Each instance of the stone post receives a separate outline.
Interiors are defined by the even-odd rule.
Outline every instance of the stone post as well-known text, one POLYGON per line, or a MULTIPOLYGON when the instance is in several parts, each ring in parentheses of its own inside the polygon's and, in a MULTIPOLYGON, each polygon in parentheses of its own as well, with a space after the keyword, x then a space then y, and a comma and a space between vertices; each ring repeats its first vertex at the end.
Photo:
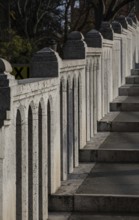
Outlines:
POLYGON ((114 32, 114 33, 121 34, 122 34, 122 25, 117 21, 113 21, 112 24, 112 28, 114 32))
POLYGON ((136 25, 138 22, 138 20, 135 14, 134 13, 130 13, 132 14, 129 14, 129 16, 133 21, 136 25))
MULTIPOLYGON (((62 61, 59 56, 57 52, 56 52, 50 48, 46 47, 39 51, 32 57, 31 64, 31 78, 49 78, 47 77, 55 78, 56 88, 57 89, 55 102, 57 107, 52 106, 53 101, 51 100, 51 96, 49 97, 50 105, 50 114, 51 119, 50 126, 51 132, 50 130, 51 135, 50 146, 47 146, 47 141, 48 135, 44 131, 47 130, 47 125, 46 118, 47 112, 43 113, 43 125, 44 127, 43 132, 46 137, 44 138, 43 152, 42 156, 45 161, 43 164, 43 168, 42 187, 43 193, 44 193, 42 198, 43 202, 43 208, 42 206, 43 211, 42 215, 46 218, 47 214, 47 209, 46 205, 48 205, 48 194, 47 192, 48 188, 47 184, 48 180, 48 173, 50 170, 50 177, 49 181, 50 189, 49 193, 53 193, 57 190, 57 186, 60 186, 60 164, 61 160, 60 155, 60 115, 59 100, 60 96, 59 91, 60 86, 59 81, 60 69, 62 61), (50 151, 48 156, 48 149, 44 149, 45 148, 51 147, 50 151), (50 155, 50 162, 48 159, 50 155), (56 146, 56 149, 53 147, 56 146), (53 157, 53 161, 52 159, 51 157, 53 157)), ((33 145, 33 201, 33 216, 34 216, 33 220, 38 220, 38 211, 39 213, 38 206, 38 182, 39 184, 38 175, 38 153, 39 155, 38 148, 38 110, 36 105, 33 115, 33 145)), ((30 79, 30 82, 35 80, 34 79, 30 79)), ((48 100, 45 100, 45 104, 46 102, 48 100)))
POLYGON ((112 56, 113 38, 113 32, 114 34, 111 24, 107 22, 103 22, 101 26, 100 31, 104 39, 103 46, 103 68, 104 86, 104 112, 105 114, 109 112, 109 102, 112 101, 113 97, 113 83, 112 62, 112 56))
POLYGON ((101 66, 102 46, 103 42, 103 38, 101 34, 96 30, 91 30, 86 34, 85 39, 86 42, 88 47, 88 54, 87 58, 89 63, 90 58, 92 61, 91 70, 88 65, 88 67, 90 72, 87 76, 88 84, 89 86, 89 80, 90 82, 90 89, 88 85, 87 88, 87 93, 89 98, 89 91, 91 91, 90 98, 90 102, 88 98, 87 99, 87 124, 87 129, 89 129, 90 121, 90 117, 91 119, 91 136, 92 136, 96 133, 97 129, 97 120, 101 119, 103 115, 103 90, 103 84, 101 66), (90 112, 89 113, 89 108, 92 111, 90 112), (91 108, 88 106, 91 105, 91 108))
POLYGON ((32 59, 31 61, 30 72, 30 77, 32 78, 36 78, 53 77, 58 77, 59 75, 59 69, 61 60, 60 59, 59 55, 55 51, 50 48, 46 47, 36 53, 35 54, 32 59))
MULTIPOLYGON (((68 111, 67 120, 67 128, 68 133, 67 134, 68 143, 67 143, 69 163, 68 166, 68 170, 70 174, 73 170, 73 167, 78 165, 78 159, 76 154, 75 156, 75 152, 79 151, 79 149, 78 142, 79 144, 81 140, 77 141, 80 137, 84 136, 83 131, 85 133, 86 128, 81 125, 86 123, 83 121, 86 119, 85 110, 83 110, 85 107, 84 103, 82 103, 83 105, 79 107, 82 108, 82 111, 79 110, 77 105, 78 101, 78 90, 77 88, 79 79, 73 80, 70 76, 68 80, 67 99, 67 113, 68 111), (78 120, 79 111, 80 112, 82 112, 82 116, 80 118, 80 124, 78 120), (81 124, 80 128, 76 125, 81 124)), ((67 41, 64 45, 63 50, 63 58, 68 60, 72 60, 72 59, 76 60, 80 60, 85 59, 86 55, 86 45, 84 41, 83 40, 83 36, 80 32, 74 31, 69 34, 67 41)), ((85 90, 84 92, 84 96, 85 96, 85 90)), ((82 98, 85 100, 83 96, 82 98)), ((74 73, 71 74, 74 75, 74 73)))
MULTIPOLYGON (((139 39, 138 41, 139 35, 139 29, 138 25, 139 25, 138 19, 134 13, 130 13, 132 14, 129 14, 129 18, 133 19, 132 20, 132 26, 134 29, 134 34, 133 32, 134 36, 133 44, 134 46, 134 51, 133 64, 132 68, 135 68, 136 64, 139 63, 139 39)), ((139 18, 139 15, 138 16, 139 18)))
POLYGON ((100 30, 101 35, 102 33, 103 38, 109 40, 113 40, 113 30, 111 24, 108 22, 102 22, 102 24, 100 30))
POLYGON ((130 16, 126 17, 128 24, 128 29, 131 41, 131 53, 128 53, 132 55, 130 57, 129 55, 129 59, 128 66, 129 70, 133 69, 135 66, 136 61, 137 57, 136 50, 137 52, 137 47, 136 49, 137 43, 136 45, 137 40, 136 38, 137 36, 136 25, 130 16))
POLYGON ((122 83, 123 85, 123 79, 122 62, 122 28, 121 24, 117 21, 113 21, 112 23, 112 27, 114 31, 114 37, 113 52, 113 56, 112 60, 113 64, 113 98, 116 98, 118 95, 118 89, 121 85, 122 83))
MULTIPOLYGON (((8 178, 7 174, 8 170, 7 165, 8 164, 3 161, 7 159, 7 155, 5 155, 5 148, 4 150, 5 144, 5 137, 4 120, 5 120, 7 115, 7 111, 10 110, 11 101, 10 100, 11 98, 10 81, 8 78, 10 73, 12 72, 12 68, 9 62, 1 58, 0 59, 0 108, 0 156, 0 219, 2 220, 6 220, 7 218, 7 212, 10 217, 11 220, 15 219, 15 204, 16 200, 15 193, 16 186, 15 185, 15 166, 11 167, 14 176, 12 180, 8 178), (12 187, 12 192, 10 191, 11 189, 12 187), (9 184, 10 181, 10 186, 9 184)), ((15 152, 12 148, 10 154, 13 154, 15 157, 15 152)))
POLYGON ((121 25, 123 29, 122 32, 122 71, 124 75, 123 78, 123 83, 125 82, 125 78, 128 74, 129 76, 128 63, 128 56, 129 58, 128 49, 129 49, 128 46, 128 23, 126 17, 122 16, 121 16, 117 18, 116 17, 116 21, 118 21, 121 25))
POLYGON ((85 59, 86 53, 86 46, 84 41, 82 40, 84 39, 82 34, 80 32, 76 31, 72 32, 71 32, 68 37, 67 41, 64 45, 63 50, 63 58, 66 59, 85 59))
POLYGON ((121 24, 124 29, 128 29, 128 24, 127 20, 125 16, 120 16, 116 18, 116 22, 117 21, 121 24))

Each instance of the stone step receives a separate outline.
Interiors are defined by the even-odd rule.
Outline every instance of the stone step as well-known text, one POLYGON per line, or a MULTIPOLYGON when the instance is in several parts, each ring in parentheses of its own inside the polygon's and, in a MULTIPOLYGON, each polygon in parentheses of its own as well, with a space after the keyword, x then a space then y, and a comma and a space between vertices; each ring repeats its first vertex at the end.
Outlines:
POLYGON ((81 212, 114 213, 118 214, 119 213, 139 213, 139 164, 126 164, 102 163, 98 163, 93 166, 88 175, 84 169, 84 175, 81 172, 72 174, 72 179, 65 181, 60 189, 54 194, 50 196, 49 201, 49 210, 52 211, 77 212, 81 212), (85 180, 82 179, 83 175, 85 180))
POLYGON ((138 68, 136 69, 132 69, 131 71, 131 75, 139 75, 139 69, 138 68))
POLYGON ((131 75, 133 76, 126 77, 126 83, 129 84, 139 84, 139 75, 131 75))
POLYGON ((134 163, 139 162, 139 137, 138 132, 125 133, 123 132, 120 133, 116 132, 109 133, 105 132, 107 133, 99 133, 93 137, 91 141, 87 143, 87 146, 83 149, 80 150, 80 162, 114 162, 112 163, 118 162, 122 162, 126 163, 129 162, 134 163))
POLYGON ((85 150, 80 150, 80 162, 111 162, 116 163, 121 162, 126 163, 130 162, 132 163, 139 162, 139 150, 121 150, 117 149, 113 150, 101 149, 96 150, 84 149, 85 150))
POLYGON ((139 215, 119 215, 109 214, 109 215, 105 213, 100 214, 94 213, 89 213, 85 212, 81 213, 66 213, 60 212, 52 213, 54 212, 50 213, 49 212, 49 216, 48 220, 137 220, 139 219, 139 215))
POLYGON ((97 123, 98 127, 98 131, 103 132, 135 132, 139 132, 139 112, 113 112, 109 113, 101 120, 97 123))
POLYGON ((121 86, 119 89, 119 95, 122 96, 139 96, 139 84, 128 84, 121 86))
POLYGON ((69 213, 67 212, 68 213, 64 212, 49 212, 48 219, 49 220, 69 220, 69 219, 71 215, 70 211, 69 213))
POLYGON ((139 69, 139 63, 135 63, 135 69, 139 69))
POLYGON ((139 96, 118 96, 117 98, 113 100, 114 101, 110 103, 110 111, 134 111, 132 112, 137 111, 139 111, 139 96))
POLYGON ((104 213, 102 212, 109 213, 115 213, 119 214, 121 213, 132 214, 130 213, 135 214, 139 213, 139 196, 135 196, 113 195, 103 195, 83 194, 77 194, 73 195, 63 195, 55 196, 53 195, 49 201, 49 210, 53 212, 53 211, 60 212, 93 212, 104 213))

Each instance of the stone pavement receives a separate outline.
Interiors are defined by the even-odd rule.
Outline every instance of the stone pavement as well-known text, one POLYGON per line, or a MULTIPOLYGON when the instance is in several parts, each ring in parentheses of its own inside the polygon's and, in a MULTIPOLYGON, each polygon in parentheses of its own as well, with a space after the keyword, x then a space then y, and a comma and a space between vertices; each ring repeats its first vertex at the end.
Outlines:
POLYGON ((98 132, 87 145, 84 149, 80 150, 80 166, 76 168, 72 174, 70 174, 68 180, 63 182, 61 187, 55 194, 50 196, 49 200, 50 220, 94 220, 135 220, 139 219, 139 132, 139 70, 132 71, 132 76, 126 78, 126 82, 127 84, 119 88, 119 95, 110 105, 111 112, 106 115, 102 120, 98 122, 98 132))
POLYGON ((94 214, 94 215, 90 213, 91 214, 87 214, 83 213, 82 214, 76 213, 72 214, 74 213, 50 213, 49 215, 49 219, 47 220, 138 220, 139 218, 139 216, 137 215, 126 215, 128 216, 122 215, 108 215, 104 213, 103 215, 94 214))

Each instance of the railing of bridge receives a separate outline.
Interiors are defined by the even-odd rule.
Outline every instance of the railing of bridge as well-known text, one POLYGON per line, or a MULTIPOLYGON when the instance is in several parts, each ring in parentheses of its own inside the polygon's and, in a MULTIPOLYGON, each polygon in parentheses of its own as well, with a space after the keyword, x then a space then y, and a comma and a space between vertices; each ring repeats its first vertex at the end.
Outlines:
POLYGON ((57 53, 48 48, 45 48, 34 55, 31 64, 31 79, 16 80, 10 75, 11 67, 9 63, 1 58, 0 63, 0 110, 1 114, 0 119, 0 220, 25 220, 30 219, 34 220, 43 219, 47 219, 48 213, 48 195, 55 193, 60 186, 62 181, 67 179, 69 173, 72 173, 74 168, 79 165, 79 150, 85 146, 97 132, 97 121, 109 112, 109 104, 118 94, 118 88, 125 82, 125 78, 139 61, 139 24, 135 16, 131 15, 130 17, 126 18, 122 16, 111 24, 103 22, 100 32, 93 30, 87 33, 84 39, 81 33, 77 32, 72 32, 69 36, 64 48, 62 60, 57 53))

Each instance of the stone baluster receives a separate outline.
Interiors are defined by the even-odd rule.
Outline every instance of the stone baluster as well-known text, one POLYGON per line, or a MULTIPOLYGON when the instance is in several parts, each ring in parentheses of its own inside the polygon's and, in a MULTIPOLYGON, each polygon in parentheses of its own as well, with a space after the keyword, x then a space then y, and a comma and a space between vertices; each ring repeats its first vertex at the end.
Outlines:
POLYGON ((74 97, 74 101, 73 106, 74 104, 74 110, 73 108, 74 112, 74 167, 78 167, 79 163, 79 129, 78 125, 79 127, 79 121, 78 123, 79 117, 79 107, 78 109, 79 105, 78 107, 79 99, 78 101, 79 96, 78 91, 79 93, 78 86, 78 75, 79 74, 75 73, 74 82, 74 94, 73 92, 74 97))
POLYGON ((91 82, 90 75, 90 67, 91 63, 90 65, 90 60, 87 60, 86 67, 86 87, 85 85, 86 89, 86 112, 87 128, 87 141, 90 141, 91 135, 91 120, 90 122, 91 118, 91 100, 90 102, 91 97, 90 86, 91 82))
POLYGON ((98 78, 97 73, 97 57, 94 57, 94 75, 93 79, 94 77, 93 82, 93 109, 94 115, 92 116, 94 116, 93 120, 94 124, 93 131, 94 129, 94 136, 97 132, 97 121, 98 115, 97 117, 98 111, 97 107, 98 97, 97 82, 97 76, 98 78))
POLYGON ((21 125, 22 131, 22 197, 23 195, 22 202, 22 213, 23 211, 22 218, 24 220, 28 220, 28 119, 26 115, 25 116, 24 120, 23 120, 21 125))
POLYGON ((47 181, 48 181, 46 177, 47 177, 47 171, 48 165, 47 156, 48 150, 46 146, 47 146, 47 140, 45 131, 47 130, 47 121, 46 110, 44 104, 42 104, 42 161, 40 161, 38 162, 42 164, 42 193, 41 197, 42 197, 41 205, 43 206, 41 207, 42 211, 42 220, 44 220, 48 218, 48 186, 47 181))
POLYGON ((62 174, 61 176, 62 180, 66 180, 67 178, 67 176, 68 172, 67 174, 68 169, 67 164, 67 152, 68 154, 67 149, 67 82, 65 82, 65 79, 61 79, 60 93, 61 97, 61 101, 60 105, 61 111, 61 121, 62 119, 61 124, 61 149, 62 147, 61 157, 62 161, 61 162, 61 170, 62 174))
POLYGON ((68 173, 72 173, 73 171, 74 163, 73 165, 74 157, 74 125, 73 120, 74 116, 73 113, 74 115, 73 106, 73 97, 74 99, 73 92, 73 82, 69 76, 68 82, 67 97, 67 126, 68 130, 67 128, 68 142, 67 141, 68 146, 68 173))
POLYGON ((39 194, 38 188, 39 184, 39 178, 38 161, 38 107, 36 106, 32 106, 32 125, 33 135, 32 152, 33 150, 32 154, 33 162, 32 160, 33 172, 32 176, 33 178, 33 182, 32 180, 33 186, 33 211, 33 220, 38 220, 39 218, 39 206, 38 202, 39 194))

